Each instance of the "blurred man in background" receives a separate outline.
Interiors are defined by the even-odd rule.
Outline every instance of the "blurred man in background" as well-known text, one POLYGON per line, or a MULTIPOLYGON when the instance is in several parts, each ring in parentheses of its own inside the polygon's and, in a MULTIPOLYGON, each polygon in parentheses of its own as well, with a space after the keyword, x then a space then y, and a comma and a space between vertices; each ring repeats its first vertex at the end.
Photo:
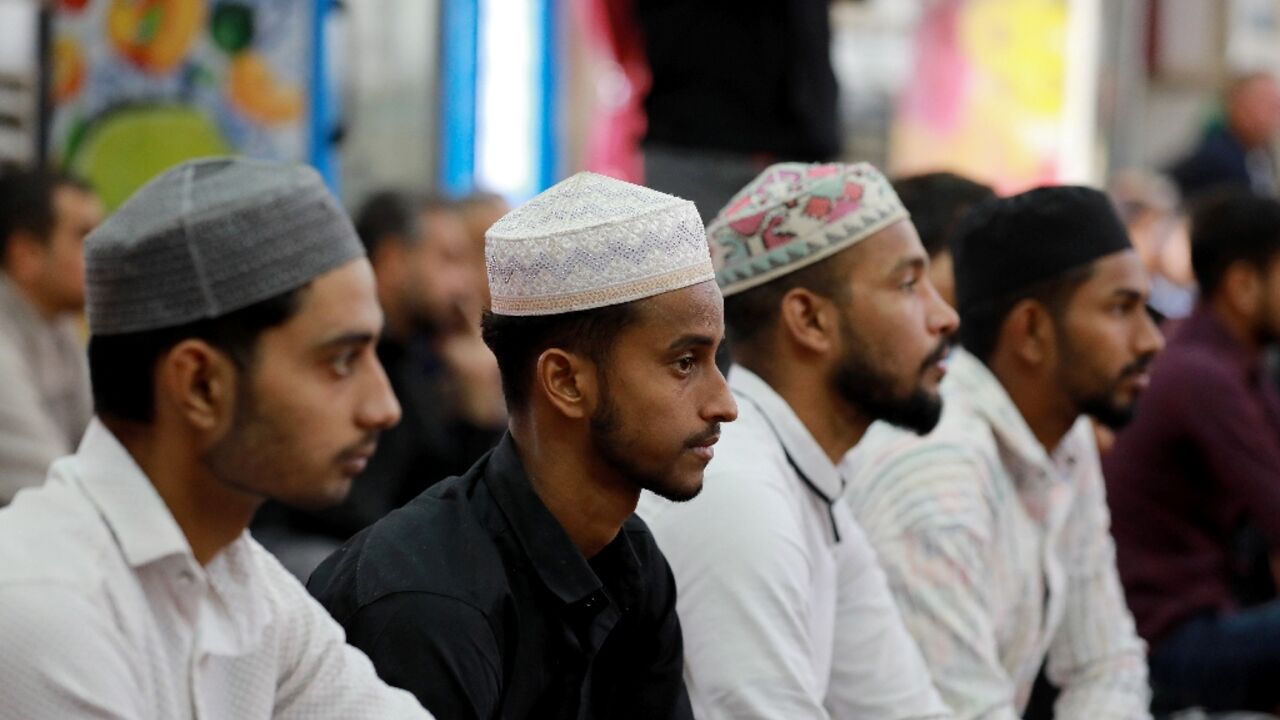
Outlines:
POLYGON ((1192 261, 1204 296, 1193 314, 1179 327, 1152 370, 1150 387, 1140 402, 1136 421, 1124 430, 1104 462, 1120 571, 1141 634, 1150 643, 1152 680, 1157 710, 1171 711, 1197 705, 1213 710, 1275 711, 1280 702, 1280 601, 1240 610, 1233 597, 1233 544, 1244 525, 1258 529, 1272 549, 1280 547, 1280 392, 1263 365, 1264 347, 1280 338, 1280 202, 1238 191, 1208 198, 1193 216, 1192 261))
POLYGON ((503 196, 487 192, 477 192, 459 202, 458 207, 467 228, 470 238, 471 265, 474 277, 471 285, 481 293, 481 307, 488 309, 490 302, 484 255, 485 232, 511 209, 503 196))
POLYGON ((82 246, 85 236, 102 220, 103 207, 88 185, 66 176, 17 169, 0 173, 0 506, 9 503, 20 488, 42 484, 51 461, 74 450, 92 414, 88 369, 75 317, 84 306, 85 284, 82 246))
POLYGON ((1210 126, 1190 153, 1175 163, 1169 170, 1185 200, 1192 200, 1207 190, 1226 185, 1247 189, 1258 194, 1274 197, 1280 192, 1273 155, 1273 144, 1280 132, 1280 89, 1275 78, 1268 73, 1251 73, 1235 79, 1227 88, 1224 99, 1224 118, 1210 126))
POLYGON ((644 104, 648 127, 643 143, 645 185, 694 200, 705 223, 768 165, 781 161, 826 161, 840 154, 838 88, 831 60, 830 0, 792 0, 788 2, 743 4, 724 0, 632 0, 653 80, 644 104), (714 27, 716 42, 708 42, 705 34, 714 27))
POLYGON ((957 224, 972 206, 997 196, 990 187, 951 172, 933 172, 901 178, 893 182, 894 188, 910 215, 911 220, 930 259, 929 268, 930 281, 944 300, 954 308, 955 301, 953 262, 949 244, 957 224))
POLYGON ((1017 718, 1026 709, 1036 677, 1047 658, 1047 676, 1061 691, 1053 715, 1060 720, 1149 718, 1146 658, 1116 572, 1101 470, 1089 416, 1113 426, 1127 419, 1146 381, 1145 370, 1163 342, 1146 310, 1147 278, 1109 199, 1095 189, 1051 186, 983 204, 966 216, 952 241, 962 348, 952 353, 942 391, 945 406, 939 427, 923 438, 881 426, 873 429, 849 458, 849 501, 879 556, 908 627, 923 651, 938 689, 959 719, 1017 718))
POLYGON ((386 318, 386 328, 376 350, 404 411, 401 423, 384 435, 378 450, 343 505, 321 512, 306 512, 275 505, 266 506, 255 521, 255 533, 302 579, 343 541, 445 477, 462 473, 501 437, 506 418, 496 360, 479 337, 480 291, 476 284, 473 250, 464 219, 450 202, 387 190, 370 197, 356 217, 356 227, 370 258, 377 281, 378 298, 386 318))

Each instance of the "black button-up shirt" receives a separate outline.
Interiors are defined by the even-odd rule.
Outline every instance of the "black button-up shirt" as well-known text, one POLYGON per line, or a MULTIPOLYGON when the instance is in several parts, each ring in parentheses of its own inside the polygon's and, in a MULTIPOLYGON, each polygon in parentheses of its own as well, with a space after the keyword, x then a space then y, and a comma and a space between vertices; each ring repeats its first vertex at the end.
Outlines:
POLYGON ((317 569, 307 586, 346 630, 349 642, 368 654, 384 681, 411 691, 438 718, 532 718, 692 718, 683 678, 682 638, 676 614, 676 591, 671 571, 644 522, 632 515, 616 538, 588 562, 535 493, 508 435, 463 476, 444 481, 350 540, 317 569))

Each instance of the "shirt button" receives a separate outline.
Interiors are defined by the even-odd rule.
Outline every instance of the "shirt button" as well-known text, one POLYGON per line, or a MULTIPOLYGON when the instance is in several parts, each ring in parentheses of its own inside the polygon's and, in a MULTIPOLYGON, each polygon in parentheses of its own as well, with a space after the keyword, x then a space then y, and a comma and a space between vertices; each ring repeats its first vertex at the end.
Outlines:
POLYGON ((596 610, 602 603, 601 597, 597 594, 591 594, 584 602, 584 607, 588 610, 596 610))

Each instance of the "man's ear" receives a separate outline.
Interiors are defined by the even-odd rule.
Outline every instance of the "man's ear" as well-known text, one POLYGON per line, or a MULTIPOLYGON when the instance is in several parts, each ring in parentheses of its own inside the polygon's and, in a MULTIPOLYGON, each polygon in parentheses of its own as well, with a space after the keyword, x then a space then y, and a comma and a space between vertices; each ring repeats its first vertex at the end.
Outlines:
POLYGON ((998 344, 1011 348, 1014 355, 1026 364, 1040 366, 1052 359, 1057 351, 1057 336, 1052 315, 1042 303, 1029 299, 1016 303, 1002 324, 998 344))
POLYGON ((779 324, 783 331, 799 346, 813 353, 822 354, 831 353, 839 341, 839 325, 837 311, 832 302, 805 288, 793 288, 782 297, 779 318, 779 324))
POLYGON ((1256 317, 1263 302, 1264 294, 1264 284, 1260 272, 1250 264, 1242 261, 1231 264, 1224 273, 1221 282, 1222 293, 1228 304, 1236 313, 1248 318, 1256 317))
POLYGON ((567 417, 577 419, 590 417, 596 403, 597 389, 596 366, 575 354, 556 347, 545 351, 539 356, 536 367, 535 390, 540 390, 557 410, 567 417))
POLYGON ((386 238, 378 244, 369 259, 379 286, 384 286, 388 288, 395 288, 401 285, 401 279, 405 273, 408 253, 408 246, 402 238, 397 236, 386 238))
POLYGON ((166 405, 169 409, 168 413, 181 418, 195 431, 219 437, 228 430, 235 417, 236 383, 245 380, 228 355, 200 339, 187 339, 178 343, 161 357, 156 370, 157 405, 166 405))

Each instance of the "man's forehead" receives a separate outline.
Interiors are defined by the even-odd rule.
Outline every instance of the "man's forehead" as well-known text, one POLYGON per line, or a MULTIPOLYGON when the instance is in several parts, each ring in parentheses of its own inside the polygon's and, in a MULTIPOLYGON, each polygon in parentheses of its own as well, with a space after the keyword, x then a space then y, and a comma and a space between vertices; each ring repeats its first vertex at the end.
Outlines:
POLYGON ((856 245, 848 249, 847 262, 851 264, 855 275, 878 275, 895 270, 901 267, 927 262, 927 256, 914 226, 907 220, 902 220, 882 229, 856 245))
POLYGON ((717 286, 711 280, 700 284, 634 302, 633 307, 639 325, 652 332, 676 337, 689 332, 711 332, 719 336, 723 327, 723 299, 717 286))
POLYGON ((1091 286, 1097 291, 1107 293, 1130 290, 1146 294, 1149 284, 1147 272, 1136 252, 1132 248, 1099 258, 1092 265, 1092 273, 1087 285, 1091 286))

